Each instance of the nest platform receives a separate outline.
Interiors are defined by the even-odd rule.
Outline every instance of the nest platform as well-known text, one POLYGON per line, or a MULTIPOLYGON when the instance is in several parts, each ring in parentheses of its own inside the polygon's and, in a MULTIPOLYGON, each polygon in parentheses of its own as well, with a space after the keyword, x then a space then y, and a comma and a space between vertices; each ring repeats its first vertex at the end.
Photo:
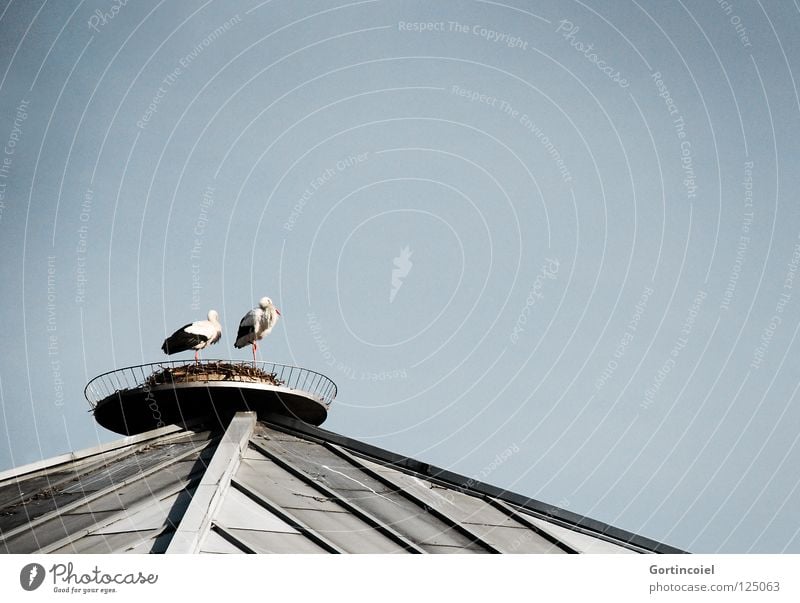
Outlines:
POLYGON ((223 360, 203 360, 197 363, 193 361, 164 362, 133 366, 102 374, 88 383, 84 392, 98 423, 109 430, 126 435, 132 435, 169 424, 184 424, 205 420, 224 424, 238 411, 254 411, 261 417, 277 414, 291 417, 315 425, 323 424, 336 393, 336 385, 324 375, 304 368, 267 362, 238 362, 223 360))

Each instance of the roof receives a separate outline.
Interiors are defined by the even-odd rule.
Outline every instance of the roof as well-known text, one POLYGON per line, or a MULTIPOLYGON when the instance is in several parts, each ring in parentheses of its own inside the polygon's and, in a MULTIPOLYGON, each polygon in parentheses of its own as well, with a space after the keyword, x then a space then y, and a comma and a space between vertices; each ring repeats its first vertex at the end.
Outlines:
POLYGON ((0 473, 0 552, 15 553, 501 553, 677 553, 683 551, 565 511, 286 417, 258 417, 252 412, 238 412, 226 426, 164 427, 95 448, 0 473))

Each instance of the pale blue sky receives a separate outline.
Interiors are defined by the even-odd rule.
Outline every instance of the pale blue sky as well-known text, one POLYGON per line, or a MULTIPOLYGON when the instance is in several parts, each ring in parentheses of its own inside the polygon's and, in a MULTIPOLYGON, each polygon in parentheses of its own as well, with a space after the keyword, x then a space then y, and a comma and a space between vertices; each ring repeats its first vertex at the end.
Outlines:
POLYGON ((264 294, 272 297, 284 315, 259 352, 263 358, 322 371, 338 383, 339 394, 325 427, 694 552, 800 552, 798 359, 800 231, 798 215, 798 7, 791 2, 751 3, 394 1, 330 2, 11 2, 0 7, 0 218, 3 348, 0 364, 0 470, 118 438, 95 424, 81 392, 89 379, 107 370, 160 360, 163 336, 214 308, 220 312, 224 337, 205 357, 246 359, 251 352, 232 348, 237 321, 264 294))

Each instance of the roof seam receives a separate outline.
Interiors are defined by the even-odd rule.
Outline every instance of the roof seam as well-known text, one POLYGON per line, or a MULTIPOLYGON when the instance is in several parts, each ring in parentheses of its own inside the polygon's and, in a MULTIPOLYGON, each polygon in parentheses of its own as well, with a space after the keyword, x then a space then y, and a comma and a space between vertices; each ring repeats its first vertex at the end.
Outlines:
POLYGON ((280 467, 320 492, 345 509, 370 525, 379 532, 412 553, 425 553, 425 551, 413 542, 389 526, 385 524, 368 512, 342 496, 334 490, 312 478, 286 461, 280 458, 256 442, 251 441, 250 446, 268 458, 280 467))
MULTIPOLYGON (((61 488, 66 484, 112 464, 134 455, 140 453, 153 444, 152 439, 127 447, 121 447, 114 450, 115 454, 105 456, 104 452, 96 453, 101 459, 76 467, 74 472, 66 475, 61 479, 47 482, 47 489, 61 488)), ((8 501, 3 508, 7 508, 22 503, 35 494, 20 492, 19 496, 8 501)), ((15 481, 18 487, 27 480, 42 476, 48 476, 46 470, 40 470, 15 481)), ((70 468, 68 461, 51 468, 58 471, 57 466, 64 465, 64 471, 70 468)), ((87 461, 90 457, 79 458, 75 462, 87 461)), ((173 440, 179 438, 172 438, 163 441, 174 444, 173 440)))
POLYGON ((486 496, 487 502, 507 515, 522 525, 533 531, 541 537, 569 554, 579 554, 580 552, 562 541, 553 535, 526 519, 501 500, 486 496))
POLYGON ((501 553, 500 550, 446 514, 430 506, 387 476, 378 473, 358 462, 350 453, 331 443, 325 442, 325 446, 336 454, 355 465, 366 474, 388 486, 421 508, 449 526, 454 530, 466 537, 472 542, 482 547, 490 553, 501 553))
MULTIPOLYGON (((132 516, 142 511, 146 508, 154 504, 153 499, 145 499, 119 510, 112 515, 107 517, 91 526, 40 549, 39 553, 49 553, 87 536, 94 535, 97 530, 107 527, 124 518, 132 516)), ((186 477, 185 481, 170 487, 159 493, 158 502, 162 501, 186 490, 188 493, 190 488, 199 484, 200 480, 195 476, 198 471, 192 471, 186 477)), ((145 530, 122 530, 118 533, 139 532, 149 532, 154 530, 159 534, 168 529, 172 529, 176 527, 169 519, 169 513, 167 513, 164 524, 157 528, 145 530)))
MULTIPOLYGON (((525 513, 529 514, 541 520, 559 527, 565 529, 606 542, 641 553, 648 553, 659 552, 639 546, 630 541, 616 538, 604 532, 598 532, 580 525, 564 521, 559 518, 530 509, 523 507, 525 513)), ((500 499, 497 500, 504 503, 513 508, 512 504, 500 499)))
POLYGON ((178 425, 170 425, 161 428, 112 442, 74 452, 67 453, 14 468, 0 473, 0 487, 7 481, 22 477, 26 478, 35 477, 39 474, 62 465, 67 465, 106 452, 110 452, 148 442, 166 434, 174 434, 181 437, 187 433, 178 425))
POLYGON ((145 471, 138 473, 123 481, 96 491, 89 495, 80 498, 61 507, 57 506, 54 510, 0 535, 0 543, 4 543, 10 538, 40 525, 70 511, 95 500, 120 488, 139 481, 176 463, 196 453, 201 453, 207 442, 203 442, 203 446, 195 447, 173 458, 168 459, 156 465, 145 471))
POLYGON ((231 486, 241 492, 260 505, 268 511, 295 529, 301 534, 328 552, 337 554, 346 553, 346 551, 311 528, 298 518, 264 496, 234 478, 231 482, 231 486))
POLYGON ((361 456, 377 463, 395 468, 408 474, 417 474, 432 482, 437 482, 471 495, 495 497, 513 506, 519 506, 526 512, 565 528, 635 550, 658 553, 685 554, 683 550, 609 525, 510 491, 396 454, 390 451, 283 416, 272 415, 265 421, 270 427, 289 434, 328 443, 346 448, 348 453, 356 457, 361 456), (428 472, 420 472, 408 464, 418 464, 428 472))
POLYGON ((232 545, 239 549, 244 553, 249 554, 257 554, 257 551, 252 548, 243 541, 218 524, 213 523, 210 529, 232 545))

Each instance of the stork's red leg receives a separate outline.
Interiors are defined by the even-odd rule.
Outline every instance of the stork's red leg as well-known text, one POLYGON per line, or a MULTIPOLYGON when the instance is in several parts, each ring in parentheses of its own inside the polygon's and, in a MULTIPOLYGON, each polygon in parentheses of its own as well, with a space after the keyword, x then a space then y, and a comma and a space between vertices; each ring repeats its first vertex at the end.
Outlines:
POLYGON ((256 342, 253 342, 253 346, 252 344, 253 350, 253 355, 254 369, 256 366, 256 357, 257 347, 258 347, 256 342))
POLYGON ((196 350, 195 355, 195 360, 196 364, 199 364, 199 350, 196 350))

